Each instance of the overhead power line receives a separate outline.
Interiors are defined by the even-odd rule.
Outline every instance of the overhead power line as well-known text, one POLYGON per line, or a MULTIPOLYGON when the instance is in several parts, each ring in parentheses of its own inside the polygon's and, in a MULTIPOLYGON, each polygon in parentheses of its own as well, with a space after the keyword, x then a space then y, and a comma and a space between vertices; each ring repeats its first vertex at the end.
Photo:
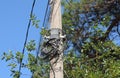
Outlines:
MULTIPOLYGON (((28 38, 29 31, 31 23, 31 19, 29 19, 28 26, 27 24, 27 29, 25 39, 24 45, 22 51, 23 56, 25 52, 25 49, 28 38)), ((36 1, 37 0, 34 0, 32 4, 32 6, 30 14, 30 18, 32 17, 34 8, 36 1)), ((20 76, 22 65, 23 59, 24 58, 20 59, 19 72, 18 70, 19 74, 19 77, 17 78, 20 78, 20 76)))
MULTIPOLYGON (((45 12, 44 18, 42 26, 42 28, 45 27, 43 28, 47 27, 45 25, 48 12, 49 6, 49 4, 50 0, 48 0, 45 12)), ((37 63, 38 55, 39 53, 42 40, 42 36, 40 35, 38 47, 36 54, 36 61, 37 63)), ((48 22, 48 21, 47 20, 47 22, 48 22)))
POLYGON ((48 0, 47 5, 45 12, 44 20, 42 26, 45 27, 45 24, 48 12, 50 0, 48 0))
MULTIPOLYGON (((46 21, 47 17, 49 13, 48 14, 50 0, 48 0, 46 8, 45 13, 43 20, 42 27, 41 28, 46 28, 45 24, 46 24, 47 21, 48 24, 48 20, 46 21)), ((40 35, 38 46, 37 50, 36 51, 36 63, 38 63, 38 58, 40 50, 40 48, 42 40, 42 35, 40 35)), ((33 78, 33 76, 34 72, 33 71, 32 76, 31 78, 33 78)), ((40 29, 40 30, 41 30, 42 29, 40 29)))

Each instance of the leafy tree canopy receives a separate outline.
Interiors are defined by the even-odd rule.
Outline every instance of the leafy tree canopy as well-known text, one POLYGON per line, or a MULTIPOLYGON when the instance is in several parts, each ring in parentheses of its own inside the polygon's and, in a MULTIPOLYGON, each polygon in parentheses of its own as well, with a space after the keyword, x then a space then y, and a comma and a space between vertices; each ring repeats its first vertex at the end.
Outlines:
POLYGON ((119 11, 120 1, 118 0, 74 0, 71 0, 63 2, 64 13, 63 14, 63 27, 66 34, 67 35, 68 45, 69 50, 67 50, 67 54, 68 53, 65 58, 66 59, 64 64, 67 74, 64 76, 67 77, 68 75, 68 78, 80 78, 78 77, 85 78, 116 78, 120 77, 118 70, 120 66, 119 62, 120 64, 119 58, 120 60, 119 51, 120 49, 119 44, 119 40, 120 36, 119 32, 120 10, 119 11), (73 46, 72 48, 70 47, 73 46), (68 67, 69 65, 69 69, 68 67))

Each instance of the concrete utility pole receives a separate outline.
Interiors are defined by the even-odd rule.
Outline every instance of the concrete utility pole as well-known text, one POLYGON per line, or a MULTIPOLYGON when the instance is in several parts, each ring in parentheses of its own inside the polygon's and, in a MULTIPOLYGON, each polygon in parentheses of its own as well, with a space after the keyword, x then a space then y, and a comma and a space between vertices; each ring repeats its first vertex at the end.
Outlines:
POLYGON ((61 41, 59 41, 60 43, 58 48, 60 53, 59 58, 57 57, 55 57, 50 61, 51 65, 50 74, 50 78, 63 78, 63 49, 62 45, 63 47, 62 33, 62 23, 61 8, 61 0, 53 0, 49 1, 51 2, 51 8, 52 10, 50 24, 51 25, 50 28, 51 32, 49 33, 51 33, 50 38, 53 39, 57 39, 61 41), (57 58, 57 62, 56 60, 57 58))

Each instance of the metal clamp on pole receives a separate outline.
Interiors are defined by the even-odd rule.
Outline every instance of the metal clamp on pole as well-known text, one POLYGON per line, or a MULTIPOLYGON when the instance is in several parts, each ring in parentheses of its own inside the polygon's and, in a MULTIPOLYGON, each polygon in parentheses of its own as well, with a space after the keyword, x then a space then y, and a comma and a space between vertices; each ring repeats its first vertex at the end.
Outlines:
POLYGON ((50 30, 51 36, 50 34, 50 39, 54 39, 52 38, 59 39, 67 37, 64 35, 62 35, 62 30, 58 28, 53 28, 50 30))
POLYGON ((59 39, 60 38, 60 34, 62 34, 61 29, 56 28, 52 28, 50 31, 51 35, 50 36, 51 39, 56 38, 54 39, 59 39))

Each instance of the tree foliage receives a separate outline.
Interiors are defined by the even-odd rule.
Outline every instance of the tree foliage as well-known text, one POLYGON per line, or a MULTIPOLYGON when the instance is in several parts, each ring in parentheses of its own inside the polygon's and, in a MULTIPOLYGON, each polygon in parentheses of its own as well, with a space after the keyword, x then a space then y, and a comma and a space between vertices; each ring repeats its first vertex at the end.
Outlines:
MULTIPOLYGON (((67 47, 65 51, 64 52, 64 78, 119 78, 120 76, 120 48, 120 44, 118 39, 120 38, 119 26, 120 16, 120 0, 64 0, 62 1, 63 13, 62 17, 63 27, 63 31, 65 32, 67 40, 67 47)), ((49 63, 41 59, 40 57, 38 58, 31 52, 36 49, 35 48, 35 43, 33 39, 32 41, 30 41, 26 47, 28 51, 28 62, 27 64, 23 63, 23 67, 28 68, 33 74, 33 78, 48 78, 49 76, 49 71, 48 69, 50 68, 49 63)), ((16 69, 19 63, 20 59, 24 57, 21 53, 22 52, 18 52, 14 55, 11 51, 10 54, 8 54, 4 53, 4 57, 2 58, 6 60, 6 61, 10 61, 12 62, 8 65, 11 66, 11 71, 13 74, 14 78, 17 78, 18 75, 21 75, 16 69), (15 60, 14 62, 12 61, 15 60)), ((36 17, 32 16, 33 23, 33 25, 39 26, 37 25, 39 24, 34 24, 38 22, 39 21, 35 21, 36 17)), ((44 35, 48 34, 46 30, 43 30, 40 34, 44 35)))
POLYGON ((119 51, 120 49, 119 44, 117 38, 120 38, 119 31, 119 24, 120 18, 119 20, 120 9, 119 11, 120 1, 118 0, 79 0, 81 1, 75 0, 71 0, 67 2, 64 2, 64 7, 63 5, 64 10, 63 19, 63 27, 65 31, 67 36, 68 44, 70 48, 67 52, 68 53, 70 53, 70 55, 68 54, 64 57, 66 57, 64 64, 65 70, 67 74, 66 73, 65 78, 68 76, 68 78, 119 78, 120 76, 119 68, 120 66, 119 62, 120 64, 119 58, 120 60, 119 51), (71 49, 71 45, 73 46, 71 49))

